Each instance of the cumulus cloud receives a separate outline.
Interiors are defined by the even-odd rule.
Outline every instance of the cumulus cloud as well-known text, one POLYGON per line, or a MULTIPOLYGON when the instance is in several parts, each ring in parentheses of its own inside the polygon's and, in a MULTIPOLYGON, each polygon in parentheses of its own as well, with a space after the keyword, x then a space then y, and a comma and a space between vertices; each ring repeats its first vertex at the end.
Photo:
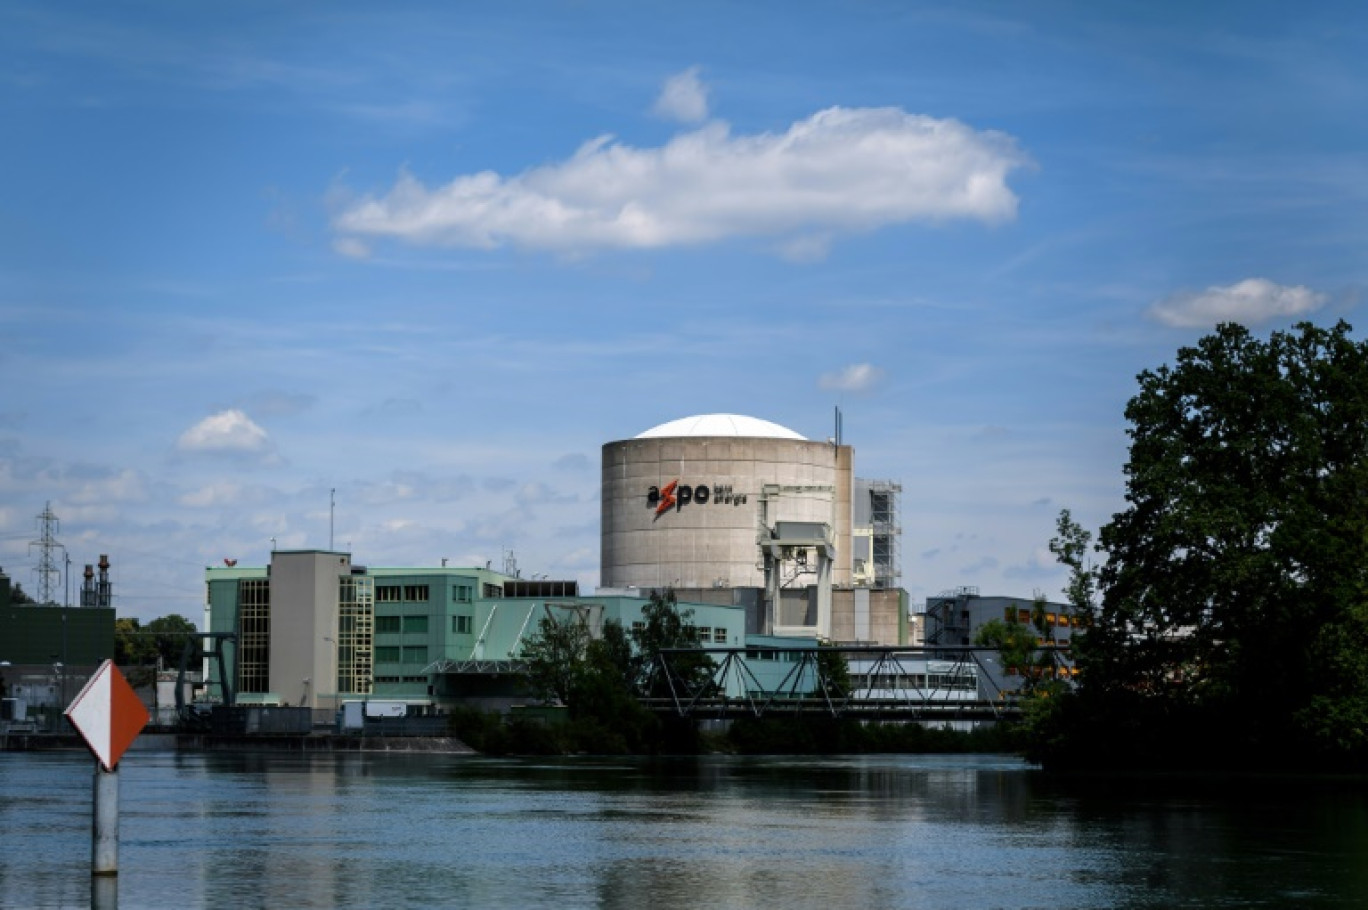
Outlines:
POLYGON ((1247 325, 1255 325, 1275 318, 1300 316, 1318 310, 1329 297, 1304 286, 1282 286, 1264 278, 1250 278, 1228 286, 1211 286, 1200 292, 1181 292, 1154 303, 1148 311, 1151 317, 1167 325, 1178 327, 1210 327, 1222 322, 1235 322, 1247 325))
POLYGON ((338 248, 347 253, 364 238, 389 237, 416 244, 491 249, 507 245, 575 254, 600 249, 643 249, 703 244, 736 237, 776 237, 791 255, 821 253, 827 237, 914 221, 969 219, 995 224, 1015 218, 1018 200, 1007 184, 1008 174, 1029 162, 1011 137, 997 132, 976 130, 958 121, 911 114, 896 108, 832 108, 795 123, 782 133, 735 135, 719 120, 679 134, 661 147, 635 148, 604 135, 585 144, 569 159, 506 177, 491 171, 462 175, 443 186, 430 187, 405 171, 386 195, 347 201, 333 220, 338 248))
POLYGON ((824 390, 833 390, 843 392, 860 392, 867 391, 874 387, 883 376, 883 370, 868 363, 850 365, 837 372, 824 373, 819 379, 819 387, 824 390))
POLYGON ((707 118, 708 114, 707 89, 699 79, 699 68, 695 66, 671 77, 667 80, 653 106, 652 110, 656 115, 684 123, 697 123, 707 118))
POLYGON ((178 440, 177 447, 180 451, 188 453, 214 453, 243 455, 264 454, 270 450, 270 443, 267 433, 239 409, 230 409, 208 416, 184 432, 178 440))

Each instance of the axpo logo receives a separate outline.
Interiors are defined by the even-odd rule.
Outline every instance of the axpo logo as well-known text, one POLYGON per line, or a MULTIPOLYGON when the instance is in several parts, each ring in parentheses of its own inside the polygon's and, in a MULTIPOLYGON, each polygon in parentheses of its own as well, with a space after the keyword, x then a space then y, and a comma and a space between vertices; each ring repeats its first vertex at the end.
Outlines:
POLYGON ((716 505, 730 504, 736 506, 743 504, 747 501, 747 495, 743 493, 734 493, 731 485, 718 485, 711 487, 704 484, 692 485, 681 485, 677 478, 663 487, 650 486, 647 495, 647 507, 655 510, 655 519, 671 509, 677 511, 692 503, 702 505, 710 502, 716 505))

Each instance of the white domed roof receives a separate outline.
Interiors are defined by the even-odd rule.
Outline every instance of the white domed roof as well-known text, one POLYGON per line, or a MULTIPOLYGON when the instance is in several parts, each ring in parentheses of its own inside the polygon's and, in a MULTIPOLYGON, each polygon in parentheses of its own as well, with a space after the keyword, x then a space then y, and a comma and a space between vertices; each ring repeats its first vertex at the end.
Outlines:
POLYGON ((775 423, 748 416, 729 414, 706 414, 681 418, 653 427, 634 438, 717 437, 776 438, 805 441, 805 437, 789 429, 775 423))

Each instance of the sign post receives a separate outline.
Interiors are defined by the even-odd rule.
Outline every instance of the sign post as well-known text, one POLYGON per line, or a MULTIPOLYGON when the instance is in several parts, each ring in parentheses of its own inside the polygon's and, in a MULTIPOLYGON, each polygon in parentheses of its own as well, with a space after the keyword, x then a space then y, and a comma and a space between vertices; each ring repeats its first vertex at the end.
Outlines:
POLYGON ((121 757, 149 720, 148 712, 112 660, 105 660, 64 713, 98 760, 95 768, 92 843, 92 876, 117 875, 118 833, 118 787, 117 766, 121 757))

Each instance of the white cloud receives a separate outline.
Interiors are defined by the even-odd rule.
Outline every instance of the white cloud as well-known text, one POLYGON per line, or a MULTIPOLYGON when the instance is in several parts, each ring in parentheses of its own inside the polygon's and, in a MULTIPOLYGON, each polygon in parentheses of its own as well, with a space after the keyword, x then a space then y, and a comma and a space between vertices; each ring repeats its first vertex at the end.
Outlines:
POLYGON ((699 68, 695 66, 671 77, 667 80, 653 106, 652 111, 659 116, 685 123, 697 123, 707 118, 708 114, 707 89, 698 78, 699 68))
POLYGON ((1250 278, 1228 286, 1211 286, 1200 292, 1181 292, 1154 303, 1148 312, 1151 317, 1167 325, 1179 327, 1210 327, 1222 322, 1235 322, 1251 326, 1276 318, 1304 315, 1319 309, 1329 299, 1326 294, 1315 292, 1304 286, 1282 286, 1263 278, 1250 278))
POLYGON ((178 441, 177 448, 183 452, 200 452, 246 454, 255 454, 267 452, 271 445, 265 431, 239 409, 229 409, 207 417, 183 433, 178 441))
POLYGON ((146 500, 148 493, 144 477, 139 472, 129 469, 124 469, 98 479, 86 480, 66 494, 69 502, 83 504, 106 503, 112 501, 133 502, 146 500))
POLYGON ((828 255, 833 238, 829 233, 801 235, 787 239, 776 247, 778 254, 786 260, 797 263, 821 262, 828 255))
POLYGON ((177 497, 177 502, 185 507, 200 508, 235 506, 241 506, 278 501, 282 495, 279 491, 260 486, 248 486, 229 481, 215 481, 207 484, 197 489, 186 492, 177 497))
POLYGON ((795 123, 782 134, 735 135, 720 121, 677 135, 658 148, 634 148, 604 136, 587 143, 567 160, 507 177, 489 171, 465 175, 432 190, 405 171, 386 195, 349 202, 334 219, 338 249, 351 256, 358 235, 392 237, 415 244, 493 249, 505 245, 570 253, 609 248, 656 248, 707 243, 733 237, 805 237, 864 231, 906 222, 970 219, 993 223, 1015 218, 1018 199, 1005 182, 1008 174, 1029 161, 1009 135, 973 129, 957 121, 910 114, 895 108, 832 108, 795 123))
POLYGON ((367 244, 355 237, 339 237, 332 242, 334 250, 347 258, 360 259, 366 259, 370 257, 371 253, 367 244))
POLYGON ((861 392, 870 390, 883 377, 883 370, 868 363, 851 364, 838 372, 824 373, 819 380, 820 389, 847 392, 861 392))

